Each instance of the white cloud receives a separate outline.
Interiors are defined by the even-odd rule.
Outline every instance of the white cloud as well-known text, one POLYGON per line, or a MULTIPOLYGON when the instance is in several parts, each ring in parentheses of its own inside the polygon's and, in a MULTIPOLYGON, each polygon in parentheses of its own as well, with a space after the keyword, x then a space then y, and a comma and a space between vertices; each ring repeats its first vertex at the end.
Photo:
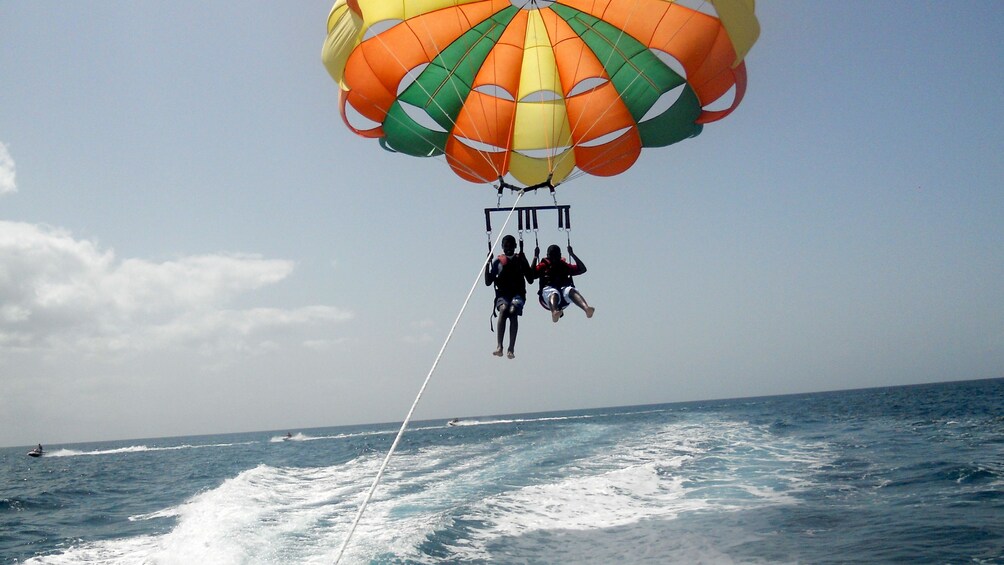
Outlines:
POLYGON ((0 351, 46 351, 100 355, 181 348, 210 355, 224 351, 249 352, 289 339, 297 343, 312 339, 330 339, 330 325, 352 318, 351 313, 329 306, 316 305, 293 309, 270 308, 232 309, 227 305, 239 295, 282 281, 294 270, 292 261, 267 259, 254 255, 200 255, 160 263, 139 259, 117 260, 113 252, 101 249, 94 242, 75 239, 65 230, 32 224, 0 221, 0 351))
POLYGON ((435 326, 434 320, 429 319, 414 321, 410 323, 413 333, 406 335, 401 338, 403 342, 411 344, 422 344, 432 342, 433 338, 430 332, 435 326))
POLYGON ((0 142, 0 195, 16 192, 16 170, 14 161, 9 152, 6 144, 0 142))
POLYGON ((348 338, 342 337, 343 338, 331 339, 315 339, 305 340, 301 345, 306 349, 322 352, 329 350, 334 347, 348 342, 348 338))

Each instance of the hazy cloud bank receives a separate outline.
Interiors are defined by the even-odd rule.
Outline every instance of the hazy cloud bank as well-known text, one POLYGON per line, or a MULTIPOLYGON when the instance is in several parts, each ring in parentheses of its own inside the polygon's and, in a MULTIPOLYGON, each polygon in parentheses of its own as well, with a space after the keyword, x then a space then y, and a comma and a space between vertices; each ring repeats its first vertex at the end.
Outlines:
POLYGON ((93 241, 77 240, 66 230, 34 224, 0 221, 0 353, 16 351, 44 351, 96 355, 162 350, 183 347, 207 353, 256 349, 284 340, 297 339, 313 348, 321 340, 332 340, 330 325, 352 318, 352 313, 332 306, 314 305, 293 309, 269 308, 234 309, 229 306, 237 296, 283 281, 294 270, 293 262, 250 255, 209 254, 159 262, 140 259, 117 259, 113 251, 102 249, 93 241))

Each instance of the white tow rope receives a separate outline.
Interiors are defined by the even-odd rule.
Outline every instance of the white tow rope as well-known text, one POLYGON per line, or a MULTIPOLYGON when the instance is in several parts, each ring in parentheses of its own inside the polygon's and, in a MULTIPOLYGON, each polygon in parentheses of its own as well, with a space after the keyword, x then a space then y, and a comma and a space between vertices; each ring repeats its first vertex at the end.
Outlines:
POLYGON ((478 274, 454 322, 431 367, 388 452, 385 457, 365 498, 358 510, 356 517, 339 550, 334 563, 338 565, 365 510, 376 490, 387 466, 398 445, 423 394, 432 377, 455 330, 469 303, 474 292, 483 276, 482 270, 492 258, 501 238, 524 192, 520 190, 514 203, 493 245, 491 253, 479 269, 478 274))

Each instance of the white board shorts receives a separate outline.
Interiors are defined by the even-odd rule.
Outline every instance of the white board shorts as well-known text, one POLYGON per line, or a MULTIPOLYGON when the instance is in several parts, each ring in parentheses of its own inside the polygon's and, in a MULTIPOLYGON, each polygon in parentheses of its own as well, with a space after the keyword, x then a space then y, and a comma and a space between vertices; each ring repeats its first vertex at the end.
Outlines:
POLYGON ((563 310, 572 303, 570 292, 575 288, 572 286, 563 287, 560 291, 554 287, 550 286, 546 286, 542 289, 541 296, 545 306, 545 307, 549 308, 551 301, 551 296, 558 294, 560 295, 559 305, 559 310, 563 310))

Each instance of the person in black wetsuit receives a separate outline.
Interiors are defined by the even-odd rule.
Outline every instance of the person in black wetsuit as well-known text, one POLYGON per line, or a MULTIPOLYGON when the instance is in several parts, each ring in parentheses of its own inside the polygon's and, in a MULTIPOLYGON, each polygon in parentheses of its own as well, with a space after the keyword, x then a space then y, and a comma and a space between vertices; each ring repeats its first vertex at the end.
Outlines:
POLYGON ((486 265, 485 276, 485 285, 495 285, 495 309, 499 317, 497 325, 497 347, 492 354, 499 357, 503 356, 503 337, 508 325, 509 335, 507 354, 508 359, 514 358, 514 347, 518 330, 518 316, 522 315, 526 297, 526 282, 532 281, 530 267, 522 251, 516 254, 516 239, 511 235, 505 235, 501 243, 503 253, 486 265))
POLYGON ((557 322, 563 315, 563 310, 572 302, 583 310, 589 319, 593 316, 595 309, 588 304, 583 296, 575 289, 572 277, 583 274, 587 271, 586 267, 579 257, 575 255, 570 244, 567 249, 574 263, 569 264, 561 255, 561 251, 559 245, 549 245, 546 258, 538 262, 538 257, 536 251, 532 268, 534 278, 540 278, 540 296, 543 303, 551 312, 553 322, 557 322))

